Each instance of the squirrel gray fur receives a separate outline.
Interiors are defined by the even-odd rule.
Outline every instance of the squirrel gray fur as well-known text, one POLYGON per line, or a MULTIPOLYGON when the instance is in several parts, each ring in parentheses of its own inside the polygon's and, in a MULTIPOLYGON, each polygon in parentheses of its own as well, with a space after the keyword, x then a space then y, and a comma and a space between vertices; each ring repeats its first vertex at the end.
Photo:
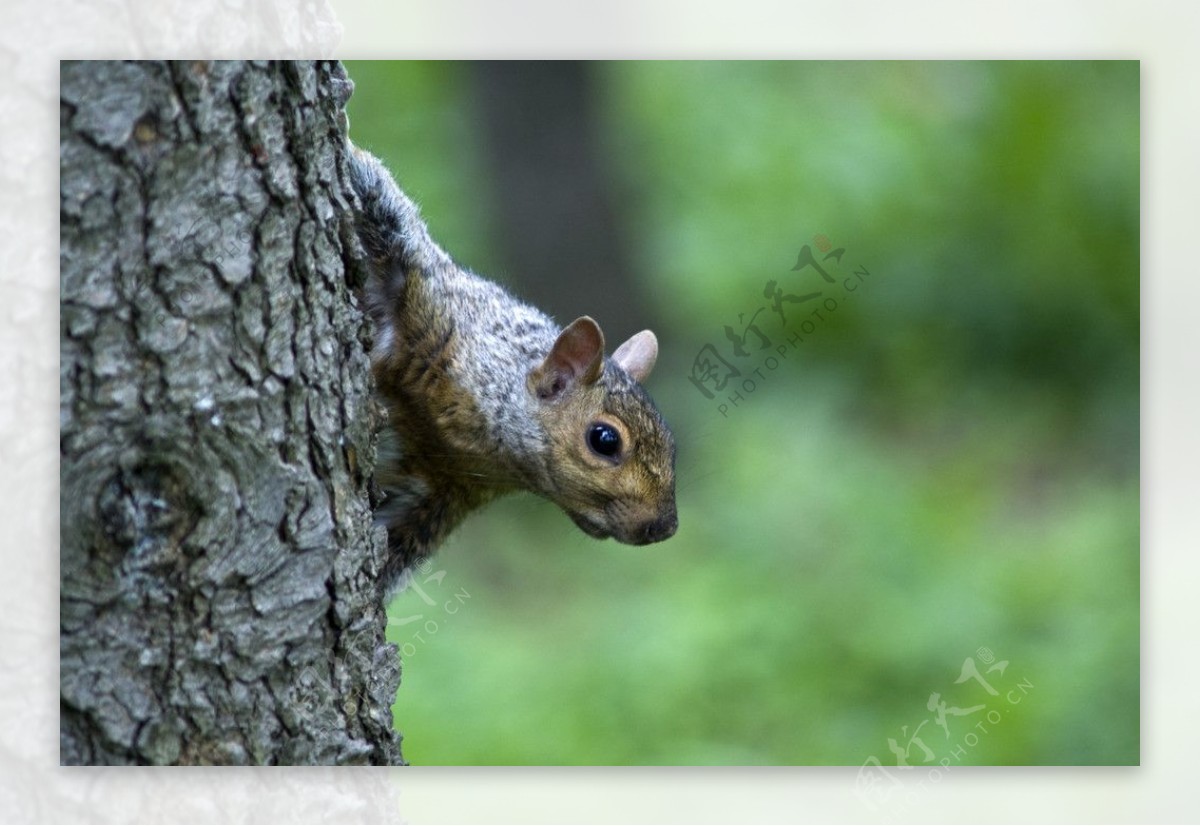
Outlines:
POLYGON ((361 203, 356 230, 369 259, 364 305, 376 328, 371 360, 378 393, 388 409, 391 438, 385 438, 376 478, 386 497, 376 515, 388 527, 389 551, 381 585, 390 594, 408 567, 431 554, 468 513, 503 494, 527 489, 555 503, 588 535, 639 545, 668 539, 677 530, 674 436, 642 385, 657 359, 657 340, 651 331, 639 332, 606 357, 602 329, 586 315, 561 328, 545 314, 515 298, 499 286, 460 267, 432 240, 419 212, 378 159, 361 149, 350 147, 351 182, 361 203))

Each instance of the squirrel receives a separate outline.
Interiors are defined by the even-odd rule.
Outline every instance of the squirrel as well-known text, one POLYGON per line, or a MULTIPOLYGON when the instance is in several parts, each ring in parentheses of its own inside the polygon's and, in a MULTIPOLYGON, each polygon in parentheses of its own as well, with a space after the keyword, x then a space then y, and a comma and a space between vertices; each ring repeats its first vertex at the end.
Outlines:
POLYGON ((386 497, 375 513, 388 530, 388 555, 381 578, 384 594, 392 594, 407 568, 427 557, 470 512, 504 494, 526 489, 555 503, 589 536, 638 546, 667 539, 677 531, 674 437, 643 385, 655 364, 659 343, 651 330, 636 333, 606 358, 604 334, 594 319, 582 315, 562 329, 548 316, 489 281, 459 266, 433 241, 417 209, 376 156, 350 144, 350 180, 360 203, 356 231, 368 261, 363 304, 376 329, 369 359, 377 390, 389 414, 375 479, 386 497))

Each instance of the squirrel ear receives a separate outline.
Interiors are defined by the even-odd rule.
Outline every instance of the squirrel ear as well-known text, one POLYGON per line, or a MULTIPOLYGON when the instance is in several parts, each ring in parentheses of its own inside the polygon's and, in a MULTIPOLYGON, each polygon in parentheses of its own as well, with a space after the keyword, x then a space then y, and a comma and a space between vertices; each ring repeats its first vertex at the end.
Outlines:
POLYGON ((638 382, 644 382, 649 375, 655 364, 658 352, 658 344, 655 334, 649 330, 645 330, 634 335, 620 346, 614 353, 612 357, 617 364, 624 369, 638 382))
POLYGON ((586 384, 593 384, 600 376, 603 368, 604 338, 601 329, 592 318, 584 316, 575 320, 561 332, 543 363, 534 369, 530 375, 531 385, 538 397, 544 400, 556 398, 570 385, 576 381, 586 384))

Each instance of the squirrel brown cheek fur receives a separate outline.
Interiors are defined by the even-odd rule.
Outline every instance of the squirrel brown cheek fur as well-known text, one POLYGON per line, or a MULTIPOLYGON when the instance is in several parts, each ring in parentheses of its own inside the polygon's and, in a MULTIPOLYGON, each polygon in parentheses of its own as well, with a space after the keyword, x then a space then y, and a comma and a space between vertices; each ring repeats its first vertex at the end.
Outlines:
POLYGON ((378 391, 389 413, 389 431, 383 434, 376 478, 384 497, 376 516, 388 528, 389 552, 380 584, 389 593, 412 564, 433 553, 454 527, 473 510, 502 494, 526 489, 553 501, 588 535, 642 545, 671 537, 677 528, 674 482, 675 447, 672 433, 642 385, 657 358, 658 341, 650 330, 636 334, 606 358, 604 337, 597 322, 585 316, 560 329, 549 317, 487 280, 457 266, 431 238, 417 210, 376 158, 351 146, 349 173, 359 204, 357 230, 369 264, 363 300, 376 329, 372 365, 378 391), (598 452, 587 435, 599 422, 613 426, 598 452))

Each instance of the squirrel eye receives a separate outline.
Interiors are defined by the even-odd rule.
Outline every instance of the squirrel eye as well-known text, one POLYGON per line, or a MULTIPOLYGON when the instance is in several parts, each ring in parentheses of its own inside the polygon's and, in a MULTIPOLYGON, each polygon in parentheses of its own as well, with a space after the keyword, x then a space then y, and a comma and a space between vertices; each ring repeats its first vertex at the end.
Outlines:
POLYGON ((621 438, 616 429, 609 425, 602 423, 594 423, 588 427, 587 440, 591 449, 599 455, 610 458, 616 456, 621 448, 621 438))

